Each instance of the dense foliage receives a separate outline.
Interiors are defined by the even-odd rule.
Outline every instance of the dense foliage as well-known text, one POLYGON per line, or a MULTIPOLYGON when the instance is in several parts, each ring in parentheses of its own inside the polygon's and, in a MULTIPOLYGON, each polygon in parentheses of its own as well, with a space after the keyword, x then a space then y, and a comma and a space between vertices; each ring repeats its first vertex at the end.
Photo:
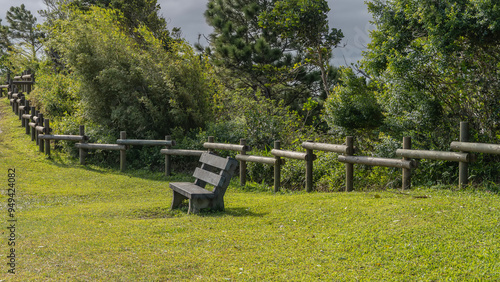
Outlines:
MULTIPOLYGON (((462 0, 458 1, 374 0, 367 3, 377 28, 371 32, 372 40, 357 67, 340 69, 330 65, 333 49, 341 45, 342 31, 329 27, 327 16, 330 9, 325 0, 208 0, 205 16, 208 24, 214 28, 206 46, 197 43, 197 52, 180 37, 179 28, 167 29, 167 23, 158 13, 160 8, 156 0, 43 0, 48 9, 41 11, 46 20, 41 29, 37 28, 36 19, 23 6, 11 8, 7 16, 8 26, 0 25, 0 66, 2 74, 8 68, 18 73, 24 67, 32 68, 37 74, 36 89, 30 97, 53 122, 55 131, 66 134, 76 133, 79 124, 85 124, 92 141, 113 143, 123 129, 132 138, 162 139, 168 134, 184 149, 201 149, 208 136, 216 136, 216 142, 238 143, 243 137, 253 149, 252 154, 269 156, 275 140, 280 140, 283 149, 302 151, 300 144, 306 140, 342 144, 346 135, 355 135, 358 155, 394 158, 403 136, 411 136, 415 149, 449 150, 450 141, 457 140, 459 120, 471 123, 471 140, 496 144, 500 142, 500 7, 492 0, 462 0), (42 44, 45 52, 43 57, 37 51, 42 44), (19 25, 21 18, 28 25, 19 25)), ((318 153, 313 180, 321 190, 341 190, 344 170, 334 154, 318 153)), ((414 171, 416 184, 450 184, 456 181, 457 163, 422 161, 421 168, 414 171)), ((399 187, 400 170, 359 165, 355 172, 356 185, 367 187, 399 187)), ((498 157, 479 155, 477 163, 471 165, 471 181, 487 183, 499 181, 500 167, 498 157)), ((304 163, 291 161, 283 167, 283 183, 286 188, 303 187, 304 179, 304 163)), ((162 161, 157 149, 147 148, 130 152, 138 160, 137 166, 159 166, 162 161)), ((272 178, 272 167, 250 163, 248 169, 252 180, 269 183, 272 178)), ((94 159, 106 162, 108 152, 96 152, 94 159)))
MULTIPOLYGON (((459 121, 469 121, 473 131, 471 135, 475 141, 494 143, 499 143, 500 109, 499 71, 500 61, 500 9, 496 2, 488 0, 480 1, 471 0, 455 1, 423 1, 405 0, 383 1, 376 0, 368 3, 368 9, 373 15, 376 28, 371 34, 372 40, 362 62, 365 73, 369 75, 373 85, 378 88, 377 95, 386 117, 384 130, 398 139, 403 135, 413 136, 416 146, 429 149, 448 150, 450 142, 457 139, 459 121)), ((491 172, 482 171, 480 162, 475 167, 477 177, 491 177, 491 172)), ((431 178, 440 181, 439 173, 431 178)))

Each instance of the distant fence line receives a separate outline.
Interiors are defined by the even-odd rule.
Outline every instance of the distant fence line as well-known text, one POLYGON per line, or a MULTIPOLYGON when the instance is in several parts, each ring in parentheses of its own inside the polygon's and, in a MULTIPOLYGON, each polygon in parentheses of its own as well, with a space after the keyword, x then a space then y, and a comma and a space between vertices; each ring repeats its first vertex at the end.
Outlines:
MULTIPOLYGON (((240 185, 246 185, 246 178, 247 162, 266 164, 274 166, 274 191, 279 192, 281 185, 281 166, 285 163, 285 159, 294 159, 304 161, 306 169, 306 179, 305 188, 308 192, 313 191, 313 169, 316 158, 314 151, 334 152, 338 154, 338 161, 345 164, 345 191, 354 191, 354 164, 388 167, 402 168, 402 190, 410 188, 412 171, 417 168, 419 159, 451 161, 459 162, 459 186, 468 185, 468 163, 476 159, 472 152, 490 154, 500 154, 500 144, 469 143, 469 130, 467 122, 460 122, 460 140, 451 143, 450 148, 458 152, 435 151, 425 150, 411 150, 411 137, 403 137, 402 149, 396 149, 396 155, 402 159, 362 156, 354 155, 354 137, 347 136, 344 144, 331 144, 308 141, 301 143, 306 152, 300 152, 281 150, 280 141, 274 141, 274 148, 270 152, 274 157, 261 156, 248 154, 252 149, 247 144, 245 139, 240 139, 240 144, 217 143, 212 135, 202 146, 210 152, 217 150, 225 150, 238 152, 235 157, 240 163, 239 167, 240 185)), ((170 176, 172 172, 171 155, 190 156, 200 156, 206 150, 196 150, 174 149, 176 143, 167 135, 164 140, 127 139, 125 131, 121 131, 120 135, 115 144, 106 144, 88 143, 89 138, 85 133, 85 127, 81 124, 77 135, 53 135, 49 120, 36 110, 25 97, 22 90, 30 93, 34 80, 34 75, 30 73, 24 73, 20 76, 16 76, 6 85, 0 85, 0 90, 8 89, 8 97, 13 111, 21 121, 21 126, 26 127, 26 134, 31 135, 31 140, 36 142, 39 147, 39 151, 50 157, 50 140, 58 141, 62 140, 76 142, 75 147, 79 149, 80 164, 84 165, 88 150, 115 150, 120 151, 120 171, 126 171, 126 151, 132 146, 156 146, 163 147, 159 152, 165 156, 165 175, 170 176)))

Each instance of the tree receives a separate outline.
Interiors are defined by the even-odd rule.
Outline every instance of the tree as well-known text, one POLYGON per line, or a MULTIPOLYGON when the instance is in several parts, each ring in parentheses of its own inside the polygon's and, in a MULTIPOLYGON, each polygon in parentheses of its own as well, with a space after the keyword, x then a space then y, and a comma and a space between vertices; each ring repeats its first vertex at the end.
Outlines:
POLYGON ((341 83, 335 87, 325 103, 325 113, 324 118, 331 128, 340 128, 351 133, 356 130, 360 130, 373 129, 378 127, 382 124, 384 119, 381 108, 376 99, 373 85, 369 85, 364 77, 357 77, 351 68, 344 68, 341 72, 341 83))
POLYGON ((1 24, 1 18, 0 20, 0 56, 4 57, 7 53, 12 44, 9 37, 9 31, 8 27, 1 24))
POLYGON ((300 50, 304 48, 287 37, 281 37, 279 31, 262 27, 259 22, 259 16, 263 13, 272 11, 275 1, 271 0, 209 0, 205 16, 208 23, 214 28, 214 32, 209 36, 210 46, 204 50, 210 55, 214 63, 226 70, 226 85, 231 89, 246 88, 253 89, 255 99, 259 99, 257 93, 261 93, 265 99, 278 100, 284 101, 285 105, 299 105, 310 97, 320 93, 317 87, 319 76, 317 72, 305 63, 305 58, 300 50))
POLYGON ((20 7, 11 7, 7 13, 6 18, 9 24, 9 35, 13 42, 20 47, 15 51, 21 53, 28 59, 34 62, 38 61, 37 53, 42 46, 41 41, 45 35, 37 29, 37 19, 32 15, 30 11, 26 9, 23 3, 20 7))
POLYGON ((332 57, 332 50, 339 45, 343 37, 342 31, 334 28, 329 29, 328 19, 327 15, 330 10, 328 3, 324 0, 284 0, 280 1, 276 1, 272 10, 263 12, 259 17, 261 27, 267 30, 272 30, 280 35, 281 39, 293 42, 301 49, 297 50, 306 54, 309 61, 320 69, 323 86, 326 93, 330 92, 332 83, 329 79, 328 74, 330 70, 329 62, 332 57))
POLYGON ((183 42, 172 43, 170 51, 166 51, 159 40, 145 27, 140 27, 135 31, 143 39, 140 43, 130 36, 122 23, 123 17, 117 10, 98 8, 94 6, 89 11, 71 10, 67 19, 58 20, 46 27, 51 35, 46 46, 59 55, 66 68, 58 74, 51 74, 45 71, 46 76, 66 75, 67 78, 73 79, 73 83, 61 83, 55 88, 50 77, 39 77, 34 95, 44 108, 47 115, 61 119, 74 119, 99 128, 105 128, 105 134, 115 133, 120 130, 126 130, 131 137, 161 139, 175 127, 186 129, 202 127, 210 120, 210 96, 212 92, 210 71, 204 60, 195 54, 193 50, 183 42), (67 100, 74 100, 73 105, 68 105, 67 100), (61 99, 61 103, 53 103, 61 99), (54 94, 54 87, 58 92, 54 94))
POLYGON ((172 36, 179 40, 180 34, 180 28, 173 28, 171 33, 167 28, 167 24, 165 19, 159 15, 160 7, 156 0, 67 0, 43 0, 48 9, 40 11, 40 14, 45 17, 49 24, 55 19, 63 19, 68 17, 65 11, 68 11, 67 7, 75 7, 84 11, 88 11, 92 7, 97 7, 115 9, 121 12, 124 17, 122 22, 130 34, 136 36, 136 40, 140 41, 142 40, 136 30, 141 26, 146 26, 153 34, 157 38, 162 41, 164 47, 168 49, 173 40, 172 36))
MULTIPOLYGON (((99 6, 99 7, 115 9, 119 11, 123 14, 124 18, 123 22, 129 30, 130 34, 135 34, 138 40, 142 40, 135 31, 140 26, 146 26, 153 34, 153 35, 163 43, 164 47, 168 49, 170 44, 172 43, 172 38, 170 32, 167 28, 167 23, 165 19, 159 15, 160 7, 156 0, 76 0, 75 2, 84 7, 99 6)), ((173 28, 174 35, 180 35, 180 28, 173 28)))
POLYGON ((363 66, 374 81, 378 81, 381 86, 380 100, 384 100, 384 109, 393 128, 398 127, 402 130, 414 130, 437 137, 446 145, 451 137, 448 133, 448 127, 455 127, 459 120, 469 121, 477 131, 489 137, 491 141, 498 138, 496 134, 500 128, 500 73, 498 69, 500 62, 500 6, 493 0, 471 1, 467 0, 455 1, 448 0, 434 1, 398 0, 388 1, 376 0, 368 3, 369 10, 373 15, 377 29, 371 33, 372 40, 364 57, 363 66))

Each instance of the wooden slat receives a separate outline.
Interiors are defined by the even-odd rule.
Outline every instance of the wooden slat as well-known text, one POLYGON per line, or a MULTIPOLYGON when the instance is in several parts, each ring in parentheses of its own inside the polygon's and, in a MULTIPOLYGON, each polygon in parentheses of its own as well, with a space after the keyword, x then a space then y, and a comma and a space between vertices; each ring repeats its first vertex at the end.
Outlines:
POLYGON ((233 159, 227 158, 223 158, 206 152, 201 155, 199 162, 204 163, 216 168, 223 170, 228 170, 232 165, 236 166, 237 162, 233 159))
POLYGON ((225 179, 225 177, 212 172, 207 171, 201 168, 196 168, 194 173, 193 174, 194 177, 202 181, 210 184, 215 186, 219 186, 223 184, 225 179))
POLYGON ((192 183, 186 182, 171 182, 169 185, 173 190, 186 197, 190 199, 193 198, 200 197, 211 198, 215 197, 213 192, 200 187, 192 183))

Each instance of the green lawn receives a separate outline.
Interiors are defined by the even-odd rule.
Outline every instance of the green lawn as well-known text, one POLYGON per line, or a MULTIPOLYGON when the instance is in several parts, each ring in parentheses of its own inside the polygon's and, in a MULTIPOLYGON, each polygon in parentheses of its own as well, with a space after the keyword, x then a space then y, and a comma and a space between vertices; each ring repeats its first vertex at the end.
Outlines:
MULTIPOLYGON (((39 152, 5 102, 1 97, 0 102, 0 182, 5 183, 1 186, 0 209, 4 226, 8 226, 8 168, 16 168, 16 247, 16 274, 8 274, 9 230, 3 227, 0 242, 0 280, 17 281, 184 281, 198 280, 203 281, 417 281, 469 280, 500 281, 500 196, 486 192, 427 189, 414 189, 405 194, 394 191, 335 193, 295 193, 246 192, 239 188, 236 179, 225 196, 226 211, 222 213, 203 213, 199 215, 186 215, 186 210, 169 211, 171 192, 167 185, 170 180, 159 173, 136 171, 124 173, 92 166, 81 166, 56 151, 51 161, 39 152)), ((185 176, 176 176, 175 181, 190 179, 185 176)))

